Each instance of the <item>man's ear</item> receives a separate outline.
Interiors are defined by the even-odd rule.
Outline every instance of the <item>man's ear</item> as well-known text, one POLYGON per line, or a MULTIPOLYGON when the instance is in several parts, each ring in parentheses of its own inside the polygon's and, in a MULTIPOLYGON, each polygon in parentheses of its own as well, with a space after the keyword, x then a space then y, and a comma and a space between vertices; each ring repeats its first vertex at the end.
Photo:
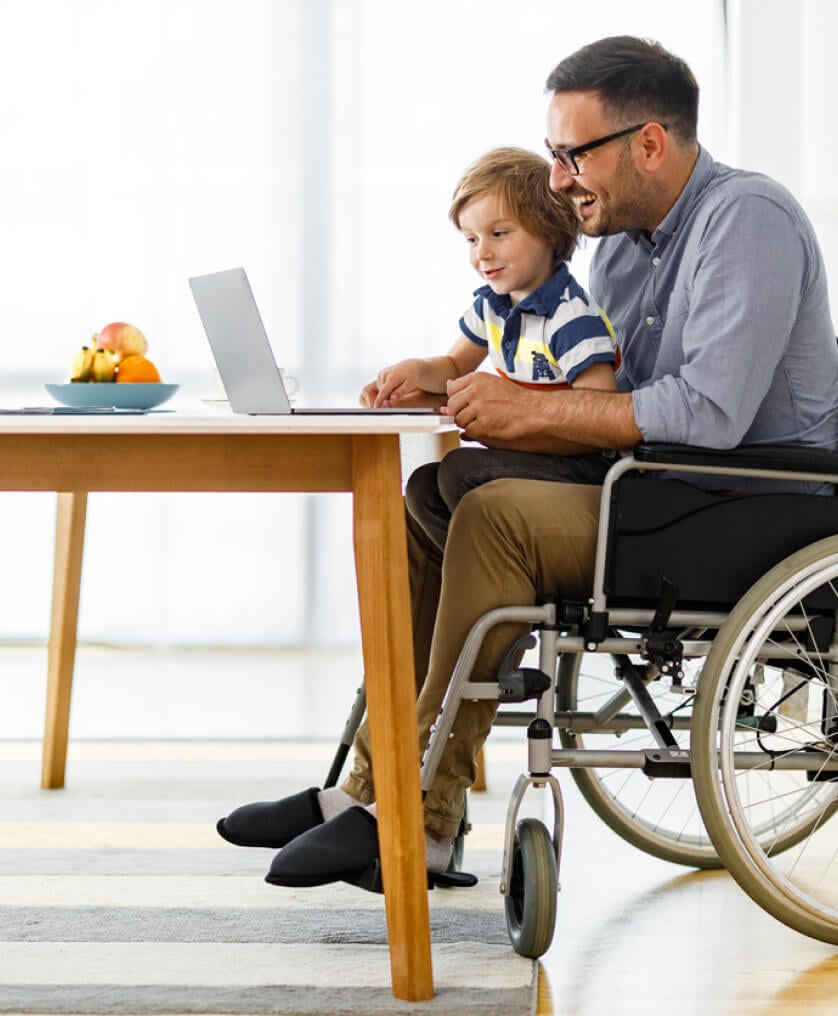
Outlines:
POLYGON ((671 142, 667 131, 660 123, 651 122, 646 124, 640 133, 639 142, 641 149, 641 157, 645 169, 653 172, 659 169, 663 163, 671 142))

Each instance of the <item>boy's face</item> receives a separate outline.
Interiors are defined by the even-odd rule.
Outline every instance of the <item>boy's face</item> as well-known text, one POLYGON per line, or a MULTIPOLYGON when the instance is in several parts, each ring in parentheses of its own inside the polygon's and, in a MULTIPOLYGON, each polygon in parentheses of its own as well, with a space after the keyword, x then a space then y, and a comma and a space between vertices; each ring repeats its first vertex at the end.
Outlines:
POLYGON ((459 227, 470 247, 470 262, 477 272, 490 286, 495 293, 509 295, 514 305, 518 303, 550 278, 554 270, 552 249, 547 243, 527 232, 519 222, 512 217, 499 194, 488 194, 474 199, 466 205, 459 215, 459 227))

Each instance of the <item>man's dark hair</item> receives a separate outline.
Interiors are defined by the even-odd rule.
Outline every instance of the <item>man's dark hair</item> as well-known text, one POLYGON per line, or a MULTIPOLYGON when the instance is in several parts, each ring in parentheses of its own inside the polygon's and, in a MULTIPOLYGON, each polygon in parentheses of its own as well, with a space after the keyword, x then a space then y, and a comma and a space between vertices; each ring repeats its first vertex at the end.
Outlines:
POLYGON ((657 42, 629 36, 615 36, 602 39, 583 47, 560 62, 550 74, 545 88, 553 93, 576 92, 597 92, 604 108, 614 119, 616 127, 651 121, 666 124, 671 133, 684 143, 694 143, 696 139, 699 88, 692 72, 684 61, 668 52, 657 42))

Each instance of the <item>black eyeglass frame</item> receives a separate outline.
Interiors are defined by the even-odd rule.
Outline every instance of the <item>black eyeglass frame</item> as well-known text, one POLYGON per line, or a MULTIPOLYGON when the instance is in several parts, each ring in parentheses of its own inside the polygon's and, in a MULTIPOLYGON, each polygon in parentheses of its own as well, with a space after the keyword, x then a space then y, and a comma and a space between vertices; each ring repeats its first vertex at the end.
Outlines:
MULTIPOLYGON (((579 175, 580 170, 576 161, 577 156, 635 132, 644 128, 650 121, 646 121, 572 148, 555 148, 551 146, 549 139, 545 139, 545 145, 552 158, 561 165, 566 172, 574 176, 579 175)), ((668 130, 667 124, 661 124, 664 130, 668 130)))

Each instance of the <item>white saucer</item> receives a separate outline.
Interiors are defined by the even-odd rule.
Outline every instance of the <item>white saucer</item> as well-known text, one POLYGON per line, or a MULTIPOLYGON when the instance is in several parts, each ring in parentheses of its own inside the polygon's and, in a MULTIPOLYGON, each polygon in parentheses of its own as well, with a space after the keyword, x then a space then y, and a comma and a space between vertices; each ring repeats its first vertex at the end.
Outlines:
POLYGON ((201 402, 208 407, 214 410, 222 412, 230 412, 229 402, 226 398, 212 397, 201 398, 201 402))

